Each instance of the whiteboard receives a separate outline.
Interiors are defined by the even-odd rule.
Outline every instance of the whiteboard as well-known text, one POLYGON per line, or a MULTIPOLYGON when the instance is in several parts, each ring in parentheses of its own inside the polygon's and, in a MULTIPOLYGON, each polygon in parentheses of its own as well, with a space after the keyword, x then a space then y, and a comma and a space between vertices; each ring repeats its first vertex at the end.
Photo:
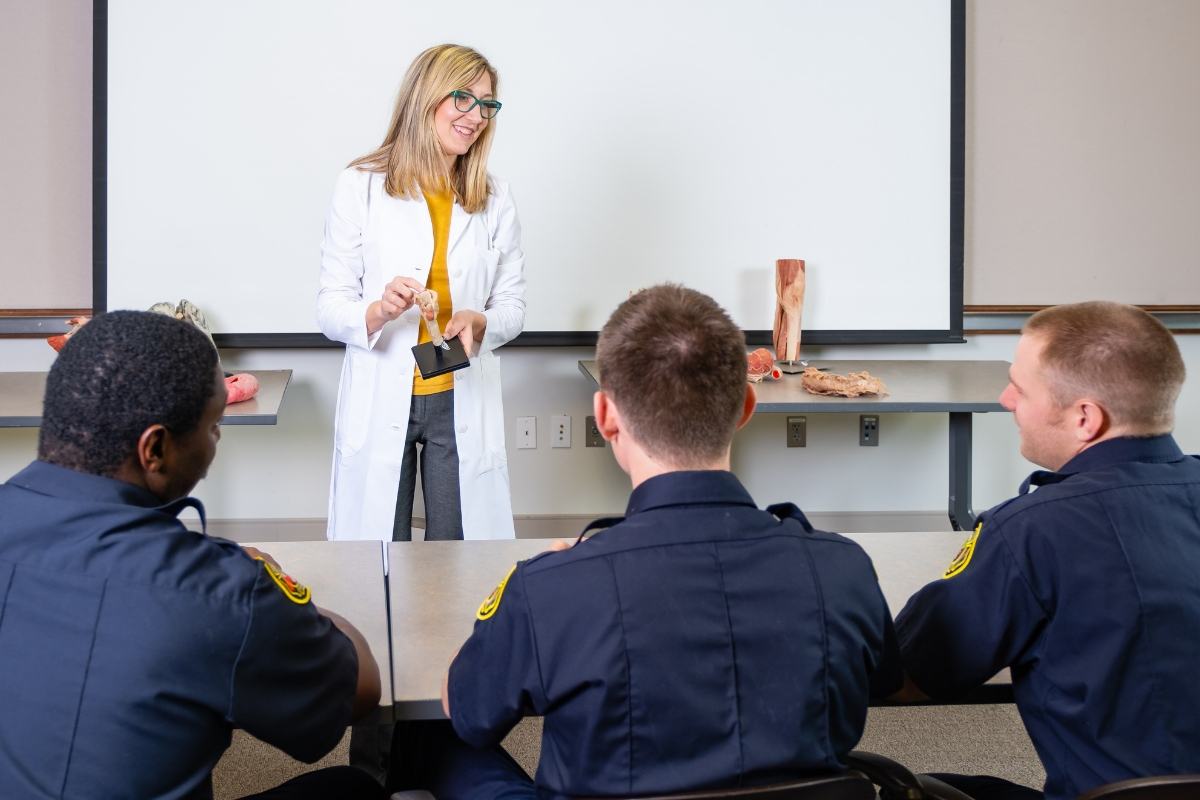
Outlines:
POLYGON ((439 3, 380 0, 166 3, 156 0, 110 0, 108 30, 107 220, 108 308, 141 308, 186 297, 203 309, 216 333, 314 333, 322 227, 338 172, 381 142, 404 69, 425 46, 448 41, 474 46, 499 69, 502 102, 489 171, 511 185, 522 223, 528 285, 526 331, 595 331, 630 291, 664 281, 679 282, 714 296, 745 330, 772 327, 774 260, 799 257, 808 263, 805 330, 946 330, 951 328, 950 160, 951 0, 752 0, 717 2, 652 0, 569 3, 534 0, 439 3))

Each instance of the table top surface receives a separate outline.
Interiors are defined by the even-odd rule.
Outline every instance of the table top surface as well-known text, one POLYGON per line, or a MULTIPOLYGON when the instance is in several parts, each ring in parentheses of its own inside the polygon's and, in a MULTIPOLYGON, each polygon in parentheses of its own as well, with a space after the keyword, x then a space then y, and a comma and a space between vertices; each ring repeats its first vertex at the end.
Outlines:
MULTIPOLYGON (((47 372, 0 372, 0 427, 36 427, 40 425, 47 372)), ((249 370, 258 379, 260 388, 255 397, 250 400, 228 406, 221 420, 222 425, 277 425, 279 409, 292 375, 292 370, 249 370)))
MULTIPOLYGON (((1008 361, 900 360, 811 360, 809 364, 837 374, 866 371, 882 380, 889 394, 851 398, 811 394, 802 388, 800 374, 784 374, 780 380, 767 379, 755 385, 758 397, 757 411, 761 413, 802 413, 989 412, 1006 411, 999 403, 999 396, 1008 384, 1008 361)), ((579 370, 598 388, 598 372, 594 361, 579 361, 579 370)))
MULTIPOLYGON (((527 559, 547 549, 549 539, 456 542, 401 542, 388 544, 390 604, 395 708, 396 719, 429 719, 442 717, 440 694, 442 679, 454 654, 472 632, 477 608, 517 561, 527 559)), ((924 585, 939 578, 962 546, 967 533, 959 532, 847 534, 864 548, 873 560, 886 599, 893 614, 898 613, 909 597, 924 585)))
MULTIPOLYGON (((382 543, 378 541, 304 541, 300 542, 279 542, 245 543, 273 556, 286 573, 311 589, 312 602, 345 618, 364 635, 379 666, 381 683, 381 706, 390 707, 393 697, 390 669, 390 651, 382 543)), ((381 721, 391 721, 390 708, 381 721)))

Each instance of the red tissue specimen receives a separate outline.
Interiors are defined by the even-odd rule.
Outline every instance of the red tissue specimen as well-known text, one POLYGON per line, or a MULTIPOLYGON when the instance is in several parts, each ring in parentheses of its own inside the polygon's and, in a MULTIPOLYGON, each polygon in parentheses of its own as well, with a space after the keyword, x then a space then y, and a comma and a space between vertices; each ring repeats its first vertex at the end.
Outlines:
POLYGON ((246 373, 242 373, 225 378, 227 393, 227 405, 245 401, 254 397, 259 389, 259 383, 253 375, 246 373))
POLYGON ((770 351, 764 348, 760 348, 748 354, 748 379, 754 382, 760 382, 763 378, 768 376, 776 380, 780 379, 782 375, 781 370, 775 366, 775 357, 770 351))

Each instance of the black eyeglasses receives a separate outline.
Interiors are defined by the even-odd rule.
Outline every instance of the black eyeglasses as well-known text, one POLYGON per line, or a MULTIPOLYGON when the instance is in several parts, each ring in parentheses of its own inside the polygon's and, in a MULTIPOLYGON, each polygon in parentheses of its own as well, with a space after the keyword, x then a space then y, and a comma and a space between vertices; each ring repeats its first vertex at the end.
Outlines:
POLYGON ((481 116, 485 119, 491 119, 500 111, 502 104, 495 100, 479 100, 467 91, 455 90, 450 93, 456 108, 459 112, 468 113, 476 106, 480 107, 481 116))

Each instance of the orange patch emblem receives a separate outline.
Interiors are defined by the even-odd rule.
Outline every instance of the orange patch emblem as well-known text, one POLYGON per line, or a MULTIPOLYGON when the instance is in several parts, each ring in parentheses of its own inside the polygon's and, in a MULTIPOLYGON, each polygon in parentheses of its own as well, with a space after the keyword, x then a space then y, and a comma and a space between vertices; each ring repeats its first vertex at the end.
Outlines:
POLYGON ((305 604, 311 601, 311 593, 310 589, 284 573, 270 563, 259 557, 254 560, 261 561, 272 579, 290 600, 298 604, 305 604))

